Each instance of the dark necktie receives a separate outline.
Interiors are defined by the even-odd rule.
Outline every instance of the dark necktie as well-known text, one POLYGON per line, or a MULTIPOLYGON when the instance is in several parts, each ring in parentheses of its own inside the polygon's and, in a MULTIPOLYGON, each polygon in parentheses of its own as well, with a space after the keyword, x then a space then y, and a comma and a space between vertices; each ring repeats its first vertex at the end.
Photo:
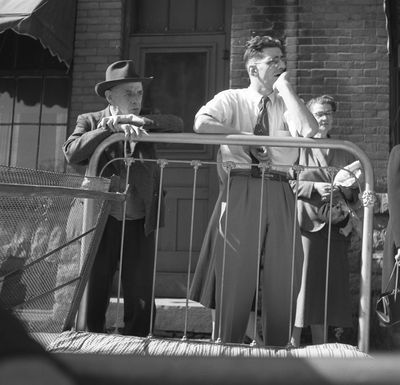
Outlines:
MULTIPOLYGON (((262 135, 266 136, 269 135, 269 125, 267 108, 267 104, 270 100, 268 96, 263 96, 259 104, 259 112, 257 118, 256 124, 254 130, 254 135, 262 135)), ((260 163, 256 156, 258 151, 263 152, 264 147, 253 146, 250 150, 250 155, 253 163, 260 163)), ((258 166, 252 166, 252 175, 256 177, 261 177, 261 171, 258 166)))
POLYGON ((255 128, 254 129, 254 134, 257 135, 269 135, 269 125, 267 108, 267 104, 270 100, 268 96, 264 96, 261 100, 259 104, 259 111, 255 128))

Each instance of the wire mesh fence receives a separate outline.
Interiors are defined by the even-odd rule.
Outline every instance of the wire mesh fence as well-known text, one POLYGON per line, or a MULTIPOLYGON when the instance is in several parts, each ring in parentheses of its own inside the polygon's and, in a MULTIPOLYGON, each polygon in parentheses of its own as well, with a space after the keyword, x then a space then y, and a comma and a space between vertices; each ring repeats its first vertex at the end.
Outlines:
POLYGON ((111 181, 104 178, 96 178, 34 170, 0 166, 0 299, 2 306, 13 311, 25 324, 29 332, 61 332, 71 325, 86 283, 91 263, 108 214, 108 200, 113 194, 107 192, 111 181), (88 227, 84 222, 89 217, 91 222, 88 227))

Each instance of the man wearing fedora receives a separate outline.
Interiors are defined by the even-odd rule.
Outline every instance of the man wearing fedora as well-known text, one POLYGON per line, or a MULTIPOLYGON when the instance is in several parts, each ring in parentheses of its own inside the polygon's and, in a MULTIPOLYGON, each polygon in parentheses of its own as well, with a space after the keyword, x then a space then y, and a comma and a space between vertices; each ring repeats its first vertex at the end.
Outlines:
MULTIPOLYGON (((127 200, 124 244, 121 280, 124 297, 124 325, 123 334, 141 336, 146 336, 149 332, 151 310, 152 286, 155 247, 154 232, 156 227, 159 193, 159 166, 154 162, 135 162, 131 165, 127 200)), ((181 127, 169 124, 166 127, 140 115, 144 88, 151 81, 153 77, 141 77, 136 73, 133 60, 116 61, 107 68, 105 80, 95 85, 95 92, 107 100, 108 106, 102 111, 83 114, 78 116, 75 130, 63 145, 64 154, 69 164, 86 165, 97 146, 106 138, 116 132, 123 132, 131 140, 150 131, 167 132, 180 131, 181 127)), ((113 278, 119 263, 122 222, 122 208, 120 203, 112 203, 110 214, 94 262, 88 289, 87 326, 90 332, 105 332, 105 316, 111 293, 113 278)), ((106 177, 117 175, 120 183, 120 191, 124 190, 126 173, 124 161, 114 161, 107 166, 102 175, 106 177)), ((98 172, 112 159, 124 156, 124 144, 120 142, 107 148, 99 159, 98 172)), ((154 144, 140 142, 134 147, 133 158, 155 159, 154 144)), ((160 216, 163 221, 163 196, 162 200, 160 216)))

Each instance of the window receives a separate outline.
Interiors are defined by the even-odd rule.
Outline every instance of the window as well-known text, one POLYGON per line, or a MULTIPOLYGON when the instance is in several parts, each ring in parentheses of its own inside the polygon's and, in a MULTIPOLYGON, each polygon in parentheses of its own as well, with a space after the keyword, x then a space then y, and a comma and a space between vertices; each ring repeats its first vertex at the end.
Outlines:
POLYGON ((132 0, 131 5, 130 30, 132 34, 171 33, 224 33, 226 28, 226 0, 132 0))
POLYGON ((61 147, 66 138, 70 89, 70 77, 67 71, 67 67, 52 56, 48 50, 43 48, 39 41, 29 37, 20 35, 8 30, 0 35, 0 164, 12 166, 63 172, 65 168, 65 163, 61 147))

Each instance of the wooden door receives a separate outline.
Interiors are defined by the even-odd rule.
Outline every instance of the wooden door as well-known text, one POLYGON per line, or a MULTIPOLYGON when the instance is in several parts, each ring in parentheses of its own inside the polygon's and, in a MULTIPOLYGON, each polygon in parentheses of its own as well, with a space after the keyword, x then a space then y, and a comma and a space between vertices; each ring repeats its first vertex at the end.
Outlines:
MULTIPOLYGON (((225 79, 227 74, 226 45, 226 36, 222 34, 201 34, 193 36, 162 35, 158 36, 132 36, 130 40, 129 55, 137 64, 140 73, 149 76, 154 76, 154 80, 145 92, 143 107, 149 111, 180 116, 184 122, 184 131, 192 134, 194 117, 199 108, 217 92, 227 87, 225 79)), ((187 276, 189 254, 194 170, 186 161, 196 160, 205 161, 215 159, 216 146, 197 145, 159 144, 157 148, 158 158, 182 160, 182 163, 169 163, 165 170, 164 185, 166 192, 166 226, 161 230, 158 250, 156 296, 177 298, 186 296, 187 276)), ((215 165, 201 166, 198 172, 195 204, 194 227, 192 242, 191 272, 193 273, 196 264, 204 233, 218 193, 218 183, 215 165)))

